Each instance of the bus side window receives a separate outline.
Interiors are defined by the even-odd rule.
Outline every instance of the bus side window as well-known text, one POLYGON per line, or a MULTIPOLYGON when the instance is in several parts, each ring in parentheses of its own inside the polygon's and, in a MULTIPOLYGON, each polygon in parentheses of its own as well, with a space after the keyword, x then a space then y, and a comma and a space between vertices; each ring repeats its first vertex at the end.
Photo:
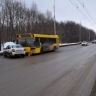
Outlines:
POLYGON ((44 42, 44 38, 40 38, 40 46, 43 46, 44 42))
POLYGON ((35 46, 40 46, 39 39, 40 38, 35 38, 35 46))
POLYGON ((56 39, 54 38, 49 38, 49 43, 52 44, 56 43, 56 39))

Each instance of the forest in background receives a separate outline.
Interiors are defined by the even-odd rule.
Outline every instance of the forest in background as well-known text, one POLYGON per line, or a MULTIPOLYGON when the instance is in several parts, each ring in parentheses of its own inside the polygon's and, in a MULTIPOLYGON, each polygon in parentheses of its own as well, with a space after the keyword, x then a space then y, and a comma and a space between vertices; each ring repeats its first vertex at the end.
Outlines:
MULTIPOLYGON (((27 7, 26 4, 22 3, 18 1, 12 0, 1 0, 0 3, 2 8, 1 9, 0 15, 1 17, 0 28, 1 30, 0 35, 1 39, 0 37, 1 42, 11 41, 16 40, 16 34, 28 33, 32 33, 32 34, 36 33, 41 34, 54 34, 54 17, 52 17, 52 13, 48 10, 46 10, 46 13, 41 13, 43 12, 39 11, 37 5, 33 2, 30 8, 27 7)), ((62 43, 68 43, 79 42, 80 29, 80 25, 73 21, 69 21, 65 20, 67 21, 62 21, 60 22, 56 21, 56 34, 59 35, 61 44, 62 43)), ((81 25, 81 41, 90 41, 94 39, 95 39, 95 32, 92 30, 85 27, 81 25)))

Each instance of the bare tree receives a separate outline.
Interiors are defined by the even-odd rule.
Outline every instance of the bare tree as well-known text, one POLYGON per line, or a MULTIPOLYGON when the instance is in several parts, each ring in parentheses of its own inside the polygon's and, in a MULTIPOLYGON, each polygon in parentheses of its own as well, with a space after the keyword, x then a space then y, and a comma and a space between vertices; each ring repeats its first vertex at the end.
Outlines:
MULTIPOLYGON (((38 10, 37 6, 33 1, 30 8, 27 8, 24 3, 19 2, 15 0, 0 0, 0 4, 3 6, 1 11, 2 11, 1 21, 0 26, 0 38, 1 36, 0 41, 9 41, 15 39, 16 39, 16 34, 27 33, 33 33, 50 34, 54 34, 54 18, 52 17, 52 13, 48 10, 47 9, 46 13, 43 13, 38 10), (1 31, 2 29, 2 33, 1 31)), ((56 21, 56 32, 58 36, 59 34, 60 40, 62 43, 69 42, 78 42, 79 40, 79 27, 80 25, 72 21, 60 22, 56 21)), ((82 33, 82 40, 89 40, 89 30, 90 32, 90 40, 91 40, 95 37, 94 35, 94 31, 89 29, 82 26, 81 25, 82 33)))

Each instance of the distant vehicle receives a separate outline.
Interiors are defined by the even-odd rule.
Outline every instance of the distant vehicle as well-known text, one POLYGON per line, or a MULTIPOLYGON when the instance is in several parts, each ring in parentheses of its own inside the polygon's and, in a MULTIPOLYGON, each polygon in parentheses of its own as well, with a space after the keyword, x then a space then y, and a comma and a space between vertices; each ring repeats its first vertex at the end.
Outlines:
POLYGON ((24 57, 25 56, 25 52, 23 47, 21 45, 13 43, 7 43, 5 47, 4 45, 3 53, 4 57, 11 57, 16 56, 20 56, 24 57))
POLYGON ((94 40, 93 39, 92 44, 96 44, 96 40, 94 40))
POLYGON ((84 41, 80 44, 83 46, 88 46, 88 42, 86 41, 84 41))
POLYGON ((41 53, 48 51, 54 51, 59 48, 59 39, 58 35, 52 35, 38 34, 34 34, 28 33, 30 34, 26 33, 28 34, 17 34, 17 43, 23 46, 26 52, 26 54, 31 54, 29 55, 41 53))

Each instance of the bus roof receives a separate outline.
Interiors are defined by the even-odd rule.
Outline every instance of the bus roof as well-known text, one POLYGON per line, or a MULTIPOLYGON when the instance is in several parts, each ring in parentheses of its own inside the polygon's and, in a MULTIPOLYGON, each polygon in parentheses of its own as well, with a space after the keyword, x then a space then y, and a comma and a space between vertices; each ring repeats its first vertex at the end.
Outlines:
POLYGON ((31 38, 29 37, 33 38, 31 37, 36 37, 49 38, 59 38, 59 36, 57 35, 53 35, 41 34, 34 34, 28 33, 26 34, 17 34, 17 38, 31 38))
POLYGON ((35 38, 36 37, 41 37, 44 38, 42 37, 49 38, 59 38, 58 35, 51 35, 39 34, 33 34, 35 38))

